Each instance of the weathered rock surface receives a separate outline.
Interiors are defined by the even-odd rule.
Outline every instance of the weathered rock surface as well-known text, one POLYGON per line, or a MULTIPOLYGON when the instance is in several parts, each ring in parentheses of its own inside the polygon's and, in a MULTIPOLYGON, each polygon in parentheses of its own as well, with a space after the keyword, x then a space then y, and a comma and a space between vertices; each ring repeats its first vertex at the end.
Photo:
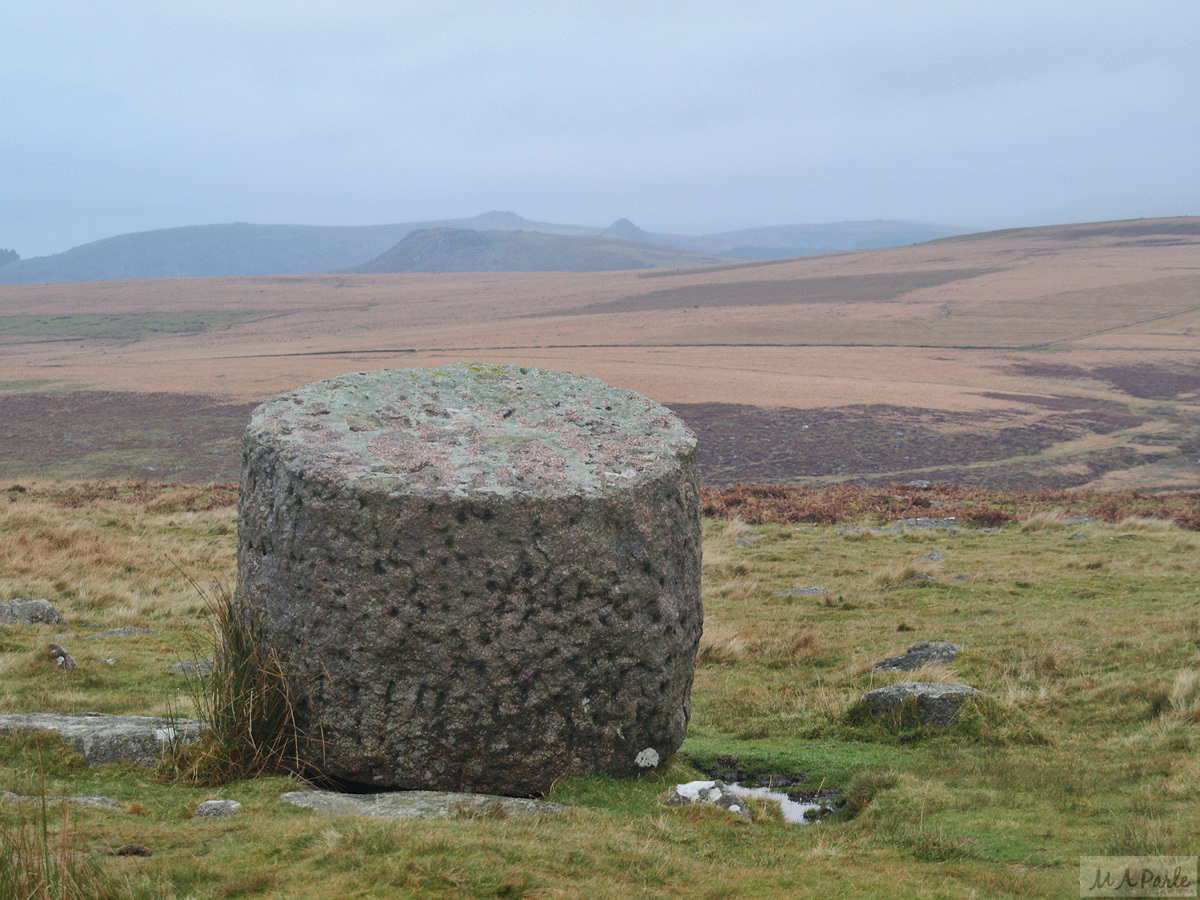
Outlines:
POLYGON ((542 794, 562 774, 595 771, 624 775, 655 766, 676 750, 687 732, 695 655, 701 630, 699 501, 695 439, 676 415, 642 396, 583 376, 514 367, 457 365, 436 369, 359 373, 312 384, 272 399, 257 409, 245 436, 239 517, 239 601, 286 660, 306 697, 298 722, 323 742, 304 751, 327 775, 361 785, 526 795, 542 794))
POLYGON ((47 657, 50 662, 55 665, 61 670, 68 673, 74 671, 77 667, 77 663, 71 655, 58 644, 51 643, 48 648, 47 657))
POLYGON ((7 804, 40 804, 44 801, 53 804, 68 803, 77 805, 116 809, 120 807, 120 801, 109 797, 88 795, 62 796, 25 796, 6 791, 0 790, 0 803, 7 804))
POLYGON ((827 590, 821 586, 814 585, 805 587, 791 589, 775 592, 779 596, 792 596, 796 597, 809 596, 823 596, 828 594, 827 590))
POLYGON ((494 815, 501 817, 518 817, 559 814, 567 811, 569 807, 548 801, 473 793, 420 791, 405 791, 371 794, 349 794, 326 791, 287 792, 280 797, 281 801, 297 806, 331 814, 352 815, 385 818, 449 818, 494 815))
POLYGON ((105 639, 117 637, 128 637, 149 635, 155 633, 150 629, 141 627, 132 626, 106 630, 105 631, 84 636, 83 639, 87 640, 100 639, 105 639))
POLYGON ((132 716, 34 714, 0 714, 0 733, 19 731, 29 733, 56 732, 65 743, 83 756, 90 765, 125 761, 148 766, 156 765, 160 761, 167 746, 173 742, 190 743, 197 739, 203 727, 203 723, 193 720, 132 716))
POLYGON ((940 550, 935 550, 929 554, 917 558, 917 562, 938 562, 943 561, 947 558, 945 552, 940 550))
POLYGON ((907 652, 902 656, 885 659, 875 664, 872 671, 885 671, 890 670, 911 671, 926 665, 941 665, 952 661, 961 650, 959 646, 949 641, 935 639, 919 641, 909 646, 907 652))
POLYGON ((239 814, 243 807, 240 802, 226 799, 213 799, 199 803, 194 812, 193 818, 208 818, 213 819, 230 817, 239 814))
POLYGON ((211 676, 215 662, 212 658, 182 661, 169 667, 168 672, 172 674, 202 678, 211 676))
POLYGON ((7 603, 0 603, 0 624, 30 624, 67 625, 67 621, 54 606, 44 599, 19 598, 7 603))
POLYGON ((983 693, 966 685, 938 683, 912 682, 893 685, 865 693, 862 698, 875 715, 899 713, 907 697, 915 698, 917 715, 922 723, 934 727, 946 727, 952 723, 963 703, 970 698, 983 697, 983 693))
POLYGON ((691 805, 696 803, 716 806, 743 817, 749 818, 751 814, 744 800, 732 791, 729 785, 720 780, 696 781, 675 785, 665 804, 671 806, 691 805))

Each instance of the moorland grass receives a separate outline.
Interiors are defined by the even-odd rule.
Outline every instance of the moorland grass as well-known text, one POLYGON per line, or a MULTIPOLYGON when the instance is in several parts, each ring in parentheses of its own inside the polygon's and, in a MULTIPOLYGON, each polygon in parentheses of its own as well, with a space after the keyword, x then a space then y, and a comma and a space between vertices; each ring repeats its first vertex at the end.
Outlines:
MULTIPOLYGON (((665 769, 636 779, 568 778, 549 797, 574 807, 566 816, 529 821, 489 817, 401 823, 323 816, 281 805, 277 796, 301 783, 293 777, 259 775, 212 788, 122 765, 90 769, 52 740, 0 739, 0 788, 27 794, 100 794, 118 799, 119 810, 73 809, 69 840, 83 856, 133 840, 155 849, 151 858, 94 858, 132 897, 779 897, 783 896, 980 897, 1076 896, 1080 855, 1195 854, 1200 838, 1200 534, 1158 521, 1073 522, 1051 517, 989 531, 877 533, 829 526, 706 521, 703 578, 706 632, 696 673, 692 725, 682 751, 665 769), (715 810, 663 806, 669 785, 735 765, 754 772, 804 775, 803 789, 837 789, 847 806, 820 825, 787 826, 767 804, 756 803, 752 823, 715 810), (944 733, 923 728, 908 715, 884 723, 864 718, 857 704, 864 691, 900 680, 943 680, 970 684, 988 694, 944 733), (871 673, 873 663, 924 637, 952 640, 964 649, 949 666, 910 673, 871 673), (192 820, 195 804, 218 795, 241 801, 246 811, 228 820, 192 820), (879 578, 917 565, 935 580, 879 578), (825 594, 793 595, 791 589, 813 585, 825 594), (936 549, 946 554, 940 562, 916 563, 936 549)), ((193 708, 182 680, 165 672, 170 663, 193 656, 195 636, 212 630, 211 613, 173 559, 200 585, 233 583, 235 510, 179 488, 120 495, 43 485, 0 499, 0 599, 44 595, 63 611, 79 635, 127 624, 154 628, 153 636, 64 643, 80 663, 71 677, 52 669, 41 656, 54 629, 0 629, 0 705, 5 711, 150 712, 193 708)), ((12 833, 19 810, 0 806, 0 823, 12 833)), ((64 829, 52 819, 45 830, 51 847, 64 829)))

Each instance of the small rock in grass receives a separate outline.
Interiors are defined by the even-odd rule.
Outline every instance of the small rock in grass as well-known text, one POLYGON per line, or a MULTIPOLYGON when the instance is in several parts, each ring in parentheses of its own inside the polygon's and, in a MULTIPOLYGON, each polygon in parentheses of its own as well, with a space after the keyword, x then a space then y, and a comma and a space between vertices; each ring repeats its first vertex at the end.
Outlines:
POLYGON ((735 544, 740 547, 748 548, 753 546, 753 542, 749 539, 745 537, 740 536, 735 539, 735 544))
POLYGON ((733 792, 727 784, 720 780, 696 781, 675 785, 665 804, 669 806, 680 806, 698 804, 717 806, 742 817, 749 818, 751 814, 745 802, 733 792))
POLYGON ((212 673, 215 661, 212 659, 199 659, 201 660, 183 661, 169 667, 168 672, 172 674, 196 677, 208 677, 212 673))
POLYGON ((957 517, 916 517, 899 520, 894 526, 899 530, 909 529, 916 530, 945 530, 956 531, 962 526, 957 517))
POLYGON ((155 633, 150 629, 139 627, 122 627, 88 635, 86 635, 83 639, 87 640, 117 637, 129 637, 134 636, 149 635, 155 633))
POLYGON ((201 803, 195 808, 194 817, 199 818, 209 818, 213 819, 230 817, 239 813, 242 809, 242 804, 234 800, 220 799, 212 799, 201 803))
POLYGON ((76 662, 71 655, 64 650, 60 645, 51 643, 49 647, 47 656, 49 660, 55 664, 65 672, 71 672, 75 670, 77 666, 76 662))
POLYGON ((1070 540, 1088 540, 1088 536, 1083 533, 1076 533, 1071 536, 1070 540))
POLYGON ((115 658, 107 657, 101 659, 101 662, 107 665, 116 665, 119 661, 115 658))
POLYGON ((18 598, 8 603, 0 603, 0 624, 30 624, 67 625, 67 622, 54 606, 44 599, 18 598))
POLYGON ((966 699, 985 696, 981 692, 969 686, 957 684, 915 682, 892 685, 866 693, 861 698, 875 716, 899 713, 907 697, 915 697, 917 714, 922 724, 940 728, 947 727, 953 722, 966 699))
POLYGON ((823 586, 813 586, 804 587, 775 592, 777 596, 792 596, 796 597, 807 596, 823 596, 829 593, 823 586))
POLYGON ((873 671, 912 671, 924 665, 940 665, 952 661, 962 648, 949 641, 937 639, 919 641, 909 646, 906 653, 901 656, 882 660, 874 666, 873 671))
POLYGON ((1068 517, 1062 521, 1068 524, 1081 524, 1094 523, 1098 520, 1094 517, 1089 515, 1079 515, 1068 517))
POLYGON ((919 562, 938 562, 943 561, 947 558, 945 552, 938 550, 936 550, 925 556, 920 557, 916 560, 919 562))

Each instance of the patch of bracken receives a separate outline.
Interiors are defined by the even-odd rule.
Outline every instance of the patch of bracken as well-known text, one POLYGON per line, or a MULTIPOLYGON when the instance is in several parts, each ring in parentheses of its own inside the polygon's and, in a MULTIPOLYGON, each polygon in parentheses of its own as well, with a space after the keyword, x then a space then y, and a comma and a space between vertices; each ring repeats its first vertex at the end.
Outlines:
POLYGON ((725 487, 702 487, 703 514, 710 517, 741 520, 749 524, 836 524, 867 521, 886 522, 922 516, 953 517, 973 526, 996 526, 1023 521, 1033 514, 1058 510, 1067 515, 1089 515, 1101 521, 1115 522, 1130 516, 1161 518, 1193 530, 1200 530, 1200 491, 1148 493, 1130 491, 1115 493, 1055 490, 997 490, 949 484, 920 487, 901 484, 877 487, 848 482, 825 487, 743 483, 725 487))

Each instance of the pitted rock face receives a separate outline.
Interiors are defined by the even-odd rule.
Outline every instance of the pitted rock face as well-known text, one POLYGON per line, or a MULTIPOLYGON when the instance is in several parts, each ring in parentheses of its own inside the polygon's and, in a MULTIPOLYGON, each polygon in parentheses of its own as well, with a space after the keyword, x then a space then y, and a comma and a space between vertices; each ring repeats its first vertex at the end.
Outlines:
POLYGON ((629 480, 650 478, 674 467, 677 454, 694 450, 695 440, 682 421, 660 405, 635 392, 617 390, 593 378, 560 372, 507 366, 455 365, 441 368, 357 373, 307 385, 269 400, 255 411, 251 428, 276 439, 279 446, 316 474, 327 472, 342 480, 368 480, 414 493, 560 494, 575 494, 628 485, 629 480))
POLYGON ((309 385, 272 399, 257 409, 246 433, 239 514, 239 604, 259 620, 266 641, 283 653, 305 698, 299 722, 317 740, 304 752, 330 776, 365 786, 538 795, 565 773, 631 774, 653 768, 677 749, 687 731, 694 660, 701 630, 699 501, 694 438, 677 416, 646 398, 583 376, 514 367, 457 365, 434 369, 357 373, 309 385))

